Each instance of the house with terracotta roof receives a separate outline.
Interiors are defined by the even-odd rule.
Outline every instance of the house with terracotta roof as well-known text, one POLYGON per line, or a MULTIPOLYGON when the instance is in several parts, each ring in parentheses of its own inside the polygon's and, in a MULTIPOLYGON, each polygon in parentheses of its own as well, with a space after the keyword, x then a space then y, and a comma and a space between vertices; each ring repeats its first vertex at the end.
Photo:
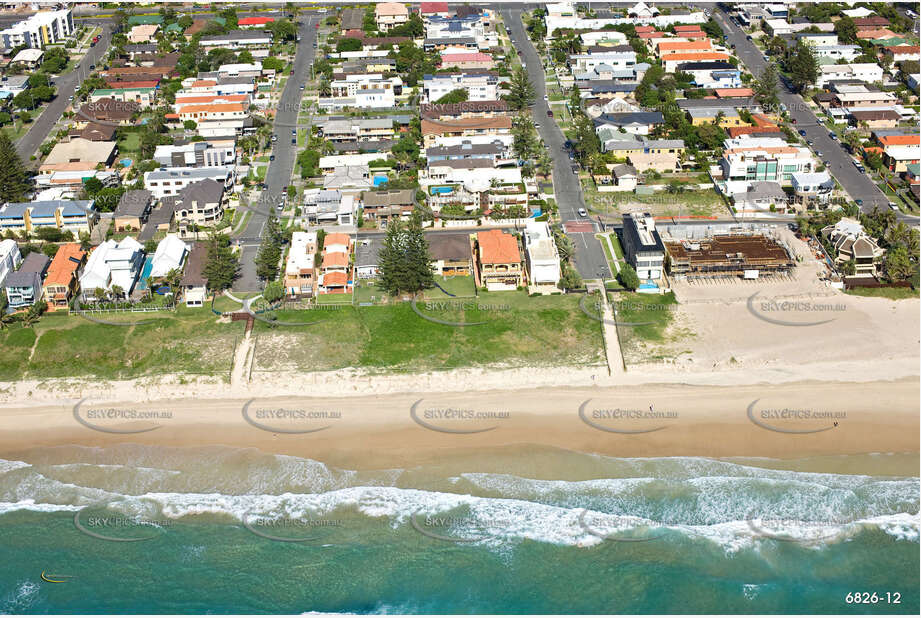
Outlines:
POLYGON ((671 42, 666 39, 656 45, 656 53, 664 60, 672 54, 681 53, 707 52, 712 49, 712 45, 709 39, 702 39, 694 41, 683 41, 671 42))
POLYGON ((421 122, 421 130, 423 138, 423 146, 428 148, 440 137, 444 136, 459 137, 486 135, 510 135, 512 120, 509 116, 498 116, 489 118, 459 118, 448 121, 432 120, 423 118, 421 122))
POLYGON ((883 40, 895 38, 899 38, 899 35, 885 27, 880 29, 872 29, 858 30, 857 35, 857 39, 862 40, 883 40))
POLYGON ((323 245, 321 266, 317 284, 317 294, 352 293, 352 261, 351 256, 353 248, 352 238, 347 234, 341 233, 330 233, 325 236, 323 245))
POLYGON ((391 2, 383 2, 375 5, 375 21, 380 31, 388 31, 393 28, 407 23, 409 18, 409 12, 406 4, 391 2))
POLYGON ((883 53, 893 62, 914 61, 918 61, 921 54, 921 46, 915 45, 896 45, 883 48, 883 53))
POLYGON ((495 229, 478 232, 472 236, 473 244, 473 254, 475 258, 475 277, 477 286, 484 286, 490 291, 514 290, 525 284, 525 278, 521 252, 517 237, 502 230, 495 229))
POLYGON ((419 14, 424 19, 428 17, 441 17, 446 18, 451 15, 447 2, 421 2, 419 14))
POLYGON ((491 55, 484 53, 476 52, 464 53, 441 53, 441 68, 474 69, 491 69, 496 65, 491 55))
POLYGON ((49 310, 68 307, 70 299, 78 292, 79 284, 79 271, 86 262, 87 252, 83 251, 79 243, 66 243, 60 245, 48 268, 47 274, 42 286, 42 298, 47 303, 49 310))
POLYGON ((159 29, 159 25, 155 24, 140 24, 132 27, 127 36, 130 43, 147 43, 151 41, 159 29))

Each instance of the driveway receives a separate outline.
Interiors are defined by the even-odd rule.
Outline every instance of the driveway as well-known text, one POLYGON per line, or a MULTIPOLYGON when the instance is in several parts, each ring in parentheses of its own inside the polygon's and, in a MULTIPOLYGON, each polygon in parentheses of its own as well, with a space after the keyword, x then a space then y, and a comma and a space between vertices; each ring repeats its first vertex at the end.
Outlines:
MULTIPOLYGON (((504 8, 502 12, 503 19, 510 32, 516 49, 520 51, 527 73, 536 93, 536 103, 532 109, 535 122, 539 124, 538 132, 553 161, 553 185, 561 222, 576 221, 592 223, 594 230, 594 221, 578 216, 578 210, 585 207, 580 182, 571 169, 572 163, 563 148, 565 137, 553 118, 548 117, 549 103, 543 99, 546 94, 543 62, 529 38, 522 22, 520 8, 504 8)), ((605 278, 611 275, 599 242, 592 234, 567 234, 576 246, 574 260, 577 271, 585 279, 597 279, 600 272, 605 278)))

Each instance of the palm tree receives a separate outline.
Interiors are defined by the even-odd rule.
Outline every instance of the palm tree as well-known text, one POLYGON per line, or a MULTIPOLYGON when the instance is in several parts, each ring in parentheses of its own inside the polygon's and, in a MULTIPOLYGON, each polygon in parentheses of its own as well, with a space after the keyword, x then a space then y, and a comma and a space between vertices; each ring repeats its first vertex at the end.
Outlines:
POLYGON ((146 284, 147 298, 152 299, 153 294, 154 278, 150 276, 148 276, 145 281, 146 284))
POLYGON ((6 330, 15 320, 14 315, 3 312, 0 316, 0 330, 6 330))
POLYGON ((117 285, 111 285, 111 293, 116 301, 123 296, 124 290, 121 286, 117 285))

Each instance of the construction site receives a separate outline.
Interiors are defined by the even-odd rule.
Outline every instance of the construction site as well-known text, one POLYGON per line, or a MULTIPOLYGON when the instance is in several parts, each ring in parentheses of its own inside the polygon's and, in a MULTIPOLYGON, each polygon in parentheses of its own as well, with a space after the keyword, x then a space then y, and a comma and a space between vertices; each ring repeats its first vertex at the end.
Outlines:
POLYGON ((673 277, 689 279, 723 277, 740 277, 746 279, 755 279, 767 275, 785 275, 794 269, 795 263, 790 251, 779 241, 766 235, 754 234, 717 234, 707 238, 674 240, 670 239, 664 241, 665 248, 670 261, 670 273, 673 277))

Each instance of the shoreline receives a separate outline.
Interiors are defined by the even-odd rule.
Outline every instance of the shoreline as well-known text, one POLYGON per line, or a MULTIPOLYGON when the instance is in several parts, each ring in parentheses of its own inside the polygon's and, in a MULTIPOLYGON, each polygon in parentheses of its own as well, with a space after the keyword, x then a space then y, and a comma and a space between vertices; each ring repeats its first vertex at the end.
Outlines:
MULTIPOLYGON (((421 390, 414 393, 313 397, 261 397, 257 392, 235 397, 225 386, 224 397, 203 401, 197 398, 134 400, 89 399, 75 409, 76 400, 0 406, 0 458, 32 449, 77 444, 96 448, 128 443, 165 447, 231 446, 314 459, 337 467, 358 470, 434 464, 447 454, 486 453, 509 447, 539 446, 616 457, 734 457, 792 459, 817 456, 886 453, 918 454, 919 448, 918 379, 904 379, 855 383, 836 381, 800 381, 781 384, 716 386, 667 384, 620 387, 558 387, 435 393, 421 390), (153 412, 170 416, 154 420, 136 418, 153 412), (814 415, 810 418, 785 416, 790 411, 814 415), (249 400, 248 421, 242 409, 249 400)), ((905 475, 918 475, 916 464, 905 475)))

